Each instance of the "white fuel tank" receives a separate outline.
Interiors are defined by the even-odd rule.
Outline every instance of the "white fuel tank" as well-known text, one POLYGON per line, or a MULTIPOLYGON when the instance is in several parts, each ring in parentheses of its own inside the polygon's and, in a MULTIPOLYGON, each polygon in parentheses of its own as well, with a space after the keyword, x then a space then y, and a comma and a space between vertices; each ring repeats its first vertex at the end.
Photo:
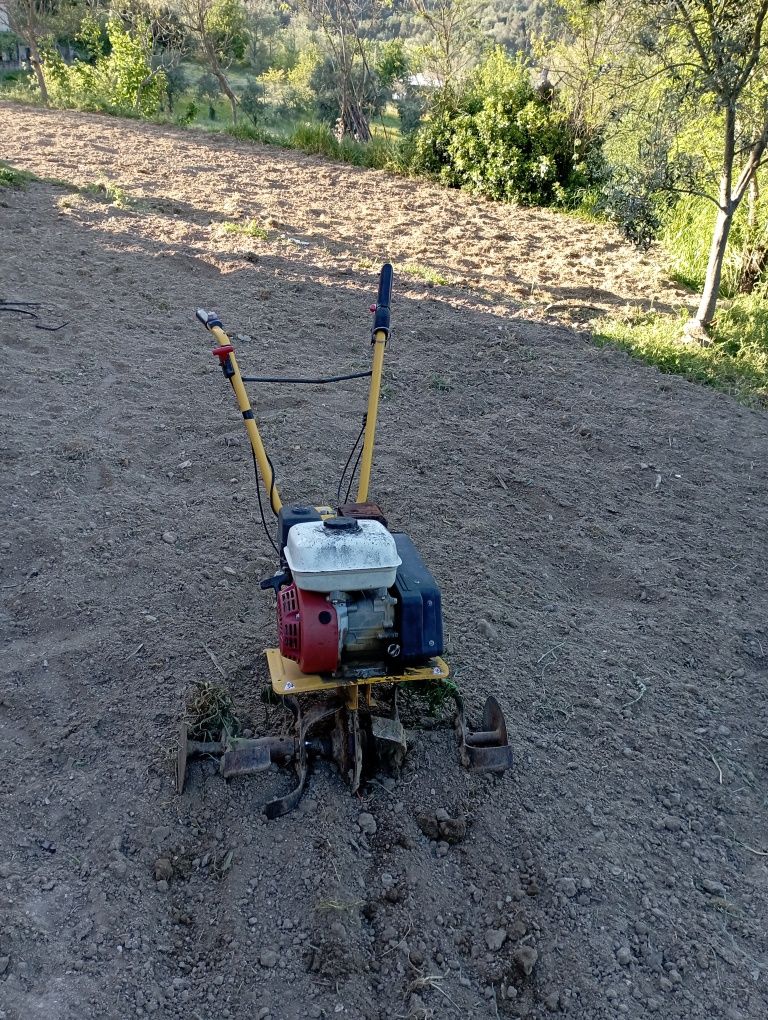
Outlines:
POLYGON ((297 587, 308 591, 323 592, 340 591, 347 592, 391 587, 395 581, 397 569, 401 562, 393 536, 379 521, 338 517, 319 522, 314 520, 293 525, 289 530, 285 550, 285 556, 297 587))

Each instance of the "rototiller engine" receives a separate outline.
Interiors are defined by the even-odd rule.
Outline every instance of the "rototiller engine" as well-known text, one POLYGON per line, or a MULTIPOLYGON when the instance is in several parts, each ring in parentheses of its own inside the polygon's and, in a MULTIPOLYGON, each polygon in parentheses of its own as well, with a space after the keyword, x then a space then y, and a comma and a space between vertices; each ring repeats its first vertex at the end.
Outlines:
POLYGON ((266 649, 272 693, 282 699, 294 720, 293 735, 242 738, 224 729, 219 740, 194 741, 183 723, 177 764, 177 789, 183 791, 189 756, 219 755, 221 775, 230 777, 294 762, 299 783, 290 794, 269 802, 264 809, 268 817, 283 815, 298 804, 306 784, 310 757, 316 754, 334 761, 353 792, 379 767, 399 767, 407 750, 405 732, 398 713, 397 690, 402 681, 441 684, 457 704, 456 724, 462 762, 469 768, 503 772, 512 760, 503 713, 493 697, 487 699, 479 732, 467 728, 461 697, 447 680, 450 672, 444 660, 440 589, 407 535, 390 529, 381 509, 368 499, 384 354, 390 331, 391 264, 381 269, 372 335, 373 361, 369 371, 318 379, 241 376, 230 339, 217 316, 200 308, 196 314, 218 343, 213 351, 234 392, 250 438, 254 465, 277 523, 276 541, 266 529, 279 560, 278 570, 260 585, 276 592, 279 647, 266 649), (283 505, 275 481, 273 465, 265 450, 245 388, 245 382, 322 384, 371 377, 367 409, 357 442, 344 468, 335 506, 283 505), (356 502, 348 502, 357 467, 360 471, 356 502), (357 453, 344 502, 341 486, 357 453))

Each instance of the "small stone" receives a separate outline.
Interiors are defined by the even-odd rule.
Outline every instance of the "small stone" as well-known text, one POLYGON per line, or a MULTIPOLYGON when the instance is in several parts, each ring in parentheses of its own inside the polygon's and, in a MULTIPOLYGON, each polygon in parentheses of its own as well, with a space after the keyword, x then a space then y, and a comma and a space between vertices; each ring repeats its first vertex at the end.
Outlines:
POLYGON ((161 880, 156 883, 156 889, 160 892, 167 892, 169 888, 169 883, 165 880, 161 880))
POLYGON ((726 891, 722 883, 708 879, 704 879, 702 882, 702 887, 704 891, 713 896, 725 897, 726 891))
POLYGON ((547 994, 544 998, 544 1006, 551 1012, 557 1012, 560 1008, 560 994, 556 990, 547 994))
POLYGON ((160 880, 170 881, 173 876, 173 868, 170 859, 166 857, 162 857, 155 860, 154 865, 154 874, 155 880, 159 882, 160 880))
POLYGON ((177 534, 170 530, 163 532, 162 536, 162 540, 168 544, 174 545, 177 540, 177 534))
POLYGON ((156 846, 160 846, 170 836, 171 830, 169 826, 158 826, 151 831, 151 840, 156 846))
POLYGON ((628 946, 622 946, 617 952, 616 957, 619 964, 623 966, 628 966, 632 960, 632 955, 628 946))
POLYGON ((530 946, 521 946, 515 951, 514 956, 515 963, 525 976, 530 976, 535 966, 538 959, 538 953, 536 949, 530 946))
POLYGON ((110 870, 119 877, 122 877, 126 875, 128 868, 125 858, 120 855, 110 862, 110 870))
POLYGON ((229 576, 234 576, 238 575, 235 569, 229 566, 223 566, 223 573, 229 576))
POLYGON ((278 955, 274 950, 268 949, 262 950, 259 958, 261 966, 265 968, 274 968, 278 962, 278 955))
POLYGON ((573 878, 568 877, 560 880, 559 886, 560 890, 566 897, 571 898, 575 897, 577 892, 577 887, 573 878))
POLYGON ((477 621, 477 628, 482 635, 488 639, 494 641, 497 639, 497 631, 490 622, 482 618, 477 621))
POLYGON ((682 827, 682 822, 680 818, 672 815, 667 815, 664 819, 664 828, 672 832, 678 832, 682 827))
POLYGON ((372 835, 376 833, 377 829, 377 824, 375 818, 370 813, 362 812, 358 818, 358 825, 362 832, 367 835, 372 835))
POLYGON ((499 951, 507 938, 507 930, 488 928, 485 933, 485 942, 489 949, 494 952, 499 951))

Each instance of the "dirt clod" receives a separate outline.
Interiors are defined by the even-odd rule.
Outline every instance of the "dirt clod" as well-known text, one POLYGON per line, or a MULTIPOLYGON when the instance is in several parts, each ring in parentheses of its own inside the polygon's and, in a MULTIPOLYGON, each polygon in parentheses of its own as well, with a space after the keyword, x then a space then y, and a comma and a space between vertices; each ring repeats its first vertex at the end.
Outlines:
POLYGON ((530 976, 538 960, 538 952, 535 948, 525 945, 517 948, 513 955, 514 961, 523 975, 530 976))
POLYGON ((369 812, 362 812, 358 817, 358 826, 363 833, 367 835, 374 835, 377 830, 377 824, 375 818, 369 812))
POLYGON ((451 817, 445 809, 439 809, 433 813, 420 813, 417 817, 417 822, 423 834, 430 839, 448 844, 456 844, 465 838, 467 829, 467 820, 465 816, 451 817))
POLYGON ((488 928, 485 933, 485 940, 487 948, 493 952, 499 951, 506 940, 507 933, 505 929, 498 929, 488 928))
POLYGON ((276 967, 279 959, 278 955, 273 949, 263 949, 260 954, 259 961, 262 967, 269 969, 276 967))
POLYGON ((154 876, 156 881, 164 880, 168 882, 173 878, 173 866, 171 860, 165 857, 162 857, 155 860, 154 865, 154 876))

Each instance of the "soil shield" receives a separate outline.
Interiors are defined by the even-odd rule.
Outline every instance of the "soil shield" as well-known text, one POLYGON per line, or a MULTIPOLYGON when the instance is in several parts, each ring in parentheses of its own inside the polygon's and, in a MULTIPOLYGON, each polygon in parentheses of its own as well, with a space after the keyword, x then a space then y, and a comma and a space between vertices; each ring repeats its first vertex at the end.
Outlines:
MULTIPOLYGON (((83 186, 106 180, 122 190, 119 204, 44 184, 0 192, 2 298, 47 302, 45 323, 70 322, 58 333, 39 332, 31 319, 3 316, 2 618, 5 644, 0 673, 0 911, 0 1015, 5 1020, 157 1017, 392 1020, 402 1017, 720 1018, 757 1020, 767 1015, 766 753, 768 749, 765 502, 768 416, 589 343, 584 333, 551 318, 557 293, 578 322, 584 305, 642 303, 655 293, 675 299, 652 264, 607 233, 551 215, 478 204, 466 196, 285 152, 75 113, 51 113, 0 104, 6 157, 17 166, 83 186), (274 639, 273 601, 257 587, 274 563, 259 524, 245 432, 193 309, 213 305, 235 333, 242 367, 269 373, 355 371, 367 366, 366 310, 375 292, 375 265, 384 256, 436 270, 462 285, 431 289, 413 275, 397 277, 373 495, 413 538, 442 586, 454 673, 475 716, 486 693, 496 694, 507 714, 516 752, 515 770, 500 781, 463 773, 448 729, 422 732, 399 783, 374 784, 356 801, 329 767, 318 765, 299 813, 263 824, 257 804, 290 782, 282 773, 224 784, 212 766, 195 766, 184 798, 173 793, 172 760, 177 721, 196 681, 226 682, 244 725, 264 728, 262 647, 274 639), (268 240, 222 231, 222 222, 257 219, 268 240)), ((360 424, 365 390, 347 382, 332 390, 260 390, 253 395, 287 500, 328 498, 360 424)))

